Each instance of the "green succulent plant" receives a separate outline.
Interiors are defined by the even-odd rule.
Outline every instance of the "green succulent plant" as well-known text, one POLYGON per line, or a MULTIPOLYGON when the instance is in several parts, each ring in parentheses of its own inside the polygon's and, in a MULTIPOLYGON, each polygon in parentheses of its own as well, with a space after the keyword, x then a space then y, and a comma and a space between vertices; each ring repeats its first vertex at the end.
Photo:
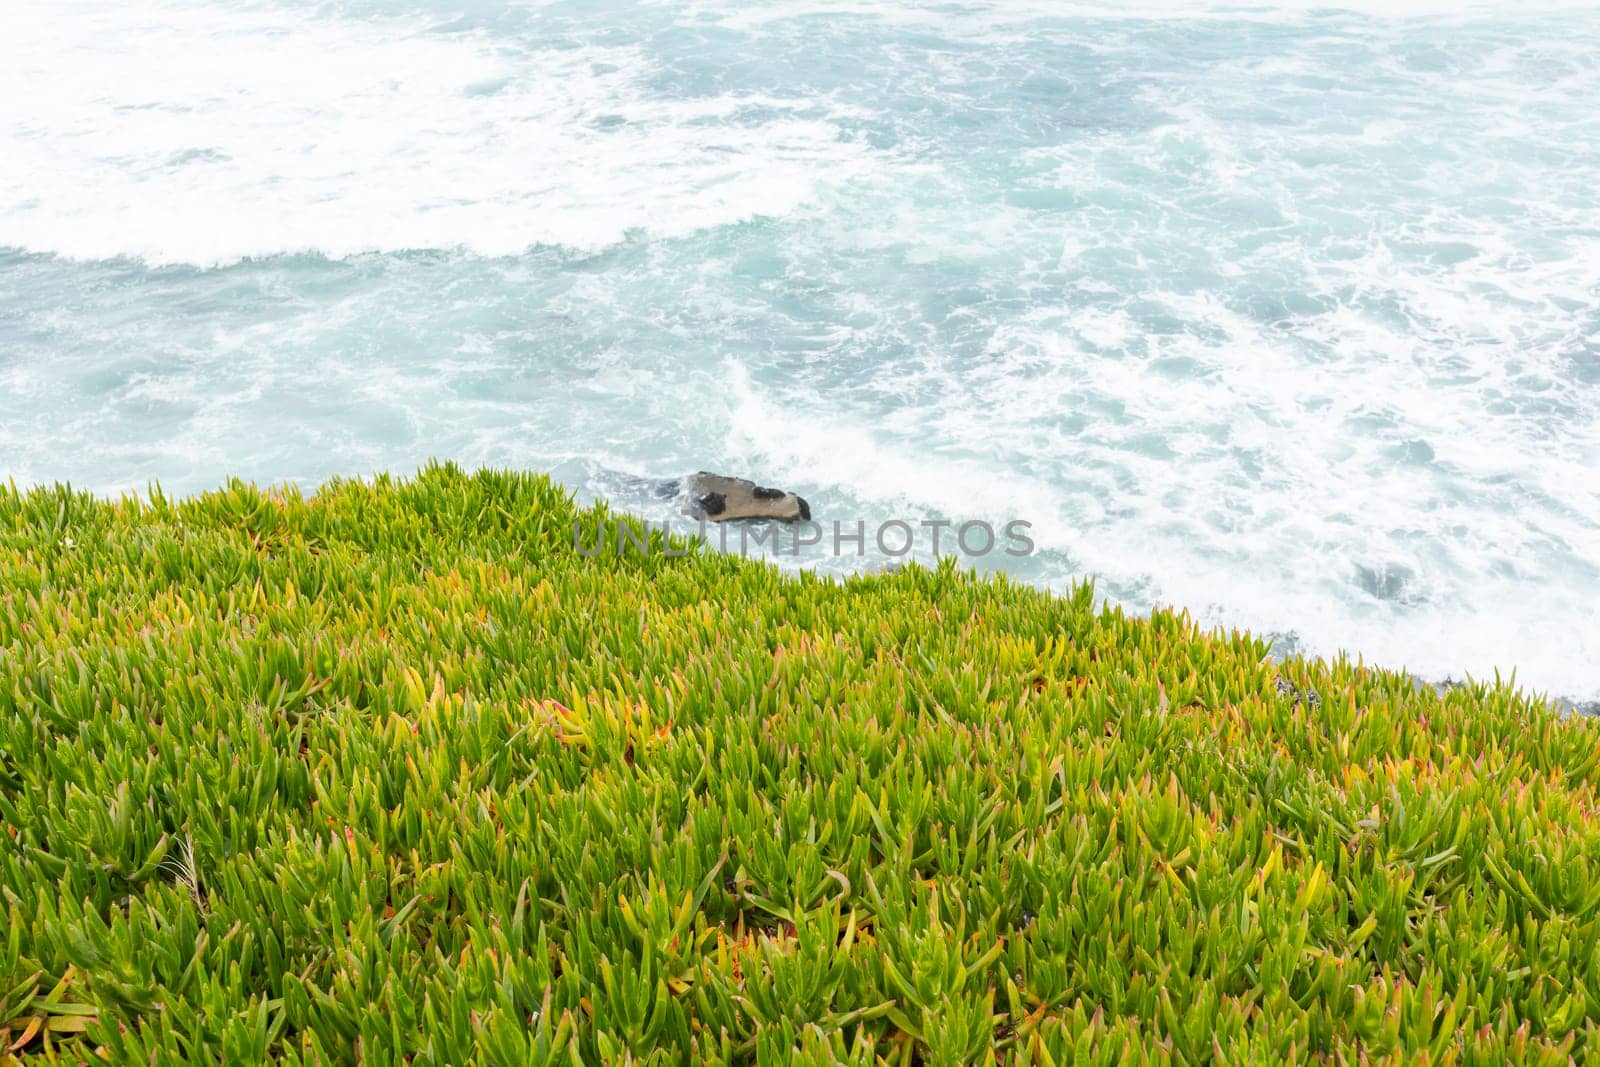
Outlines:
POLYGON ((947 565, 832 581, 690 547, 686 555, 579 555, 572 524, 625 521, 535 475, 432 466, 408 480, 334 481, 310 496, 238 483, 191 499, 100 500, 62 487, 0 492, 0 1061, 496 1064, 665 1063, 1569 1063, 1600 1049, 1600 735, 1499 679, 1440 693, 1351 660, 1271 662, 1261 639, 1199 630, 1182 612, 1136 617, 1098 605, 1087 584, 1059 596, 947 565))

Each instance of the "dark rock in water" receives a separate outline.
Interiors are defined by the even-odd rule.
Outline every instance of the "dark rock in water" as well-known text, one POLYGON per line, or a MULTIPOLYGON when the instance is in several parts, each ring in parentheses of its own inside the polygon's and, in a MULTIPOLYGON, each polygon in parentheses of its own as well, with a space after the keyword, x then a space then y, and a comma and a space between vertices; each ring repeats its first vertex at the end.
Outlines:
POLYGON ((701 471, 680 482, 679 494, 687 514, 694 518, 719 522, 738 520, 767 520, 790 523, 810 520, 811 514, 808 502, 791 492, 761 486, 750 480, 719 475, 701 471))
POLYGON ((788 491, 762 486, 750 480, 723 476, 703 471, 683 478, 655 478, 601 469, 590 474, 588 482, 594 492, 623 510, 655 511, 654 501, 673 501, 691 518, 710 521, 761 520, 791 523, 811 520, 810 507, 804 499, 788 491))

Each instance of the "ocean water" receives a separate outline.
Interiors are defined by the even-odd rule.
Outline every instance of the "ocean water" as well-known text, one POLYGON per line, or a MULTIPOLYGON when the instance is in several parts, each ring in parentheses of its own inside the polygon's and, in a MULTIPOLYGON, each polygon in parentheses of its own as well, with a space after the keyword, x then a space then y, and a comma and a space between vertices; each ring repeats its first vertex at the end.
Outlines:
POLYGON ((1280 649, 1356 655, 1432 678, 1511 672, 1531 688, 1579 700, 1600 698, 1600 11, 1594 4, 1500 2, 753 2, 12 0, 0 6, 0 477, 115 492, 204 490, 234 474, 272 483, 414 469, 431 457, 552 470, 581 492, 659 509, 624 478, 720 469, 801 491, 822 519, 1029 520, 1039 552, 1004 564, 1024 579, 1056 587, 1081 574, 1130 608, 1184 604, 1203 622, 1277 634, 1280 649))

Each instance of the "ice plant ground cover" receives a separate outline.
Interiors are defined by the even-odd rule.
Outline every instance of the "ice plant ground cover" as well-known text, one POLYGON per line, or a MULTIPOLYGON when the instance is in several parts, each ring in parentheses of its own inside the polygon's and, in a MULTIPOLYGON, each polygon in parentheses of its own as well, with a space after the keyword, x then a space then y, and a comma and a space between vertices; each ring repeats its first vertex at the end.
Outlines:
POLYGON ((1600 1019, 1600 738, 1590 722, 1562 717, 1508 686, 1478 684, 1440 695, 1401 676, 1347 662, 1269 662, 1257 638, 1200 632, 1180 613, 1138 618, 1097 606, 1087 586, 1064 597, 946 567, 832 581, 720 555, 580 558, 571 545, 575 504, 543 476, 434 467, 409 480, 334 481, 310 497, 240 485, 186 500, 104 501, 55 487, 0 495, 0 1059, 471 1063, 688 1062, 1306 1062, 1557 1063, 1592 1055, 1600 1019))

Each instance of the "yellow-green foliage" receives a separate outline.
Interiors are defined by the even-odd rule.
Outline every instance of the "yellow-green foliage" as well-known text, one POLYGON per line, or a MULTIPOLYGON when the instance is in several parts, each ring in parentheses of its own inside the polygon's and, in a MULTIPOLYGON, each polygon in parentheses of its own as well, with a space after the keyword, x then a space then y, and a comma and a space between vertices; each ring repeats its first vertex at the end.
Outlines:
POLYGON ((0 496, 0 1051, 67 1059, 419 1063, 930 1062, 1564 1062, 1593 1054, 1600 1011, 1600 831, 1596 732, 1504 687, 1473 685, 1441 697, 1401 676, 1345 662, 1269 664, 1259 639, 1200 633, 1183 614, 1097 610, 1087 587, 1062 598, 945 567, 833 582, 717 555, 583 558, 572 549, 573 503, 543 477, 432 467, 411 481, 335 482, 309 498, 237 484, 196 499, 109 503, 56 488, 0 496))

